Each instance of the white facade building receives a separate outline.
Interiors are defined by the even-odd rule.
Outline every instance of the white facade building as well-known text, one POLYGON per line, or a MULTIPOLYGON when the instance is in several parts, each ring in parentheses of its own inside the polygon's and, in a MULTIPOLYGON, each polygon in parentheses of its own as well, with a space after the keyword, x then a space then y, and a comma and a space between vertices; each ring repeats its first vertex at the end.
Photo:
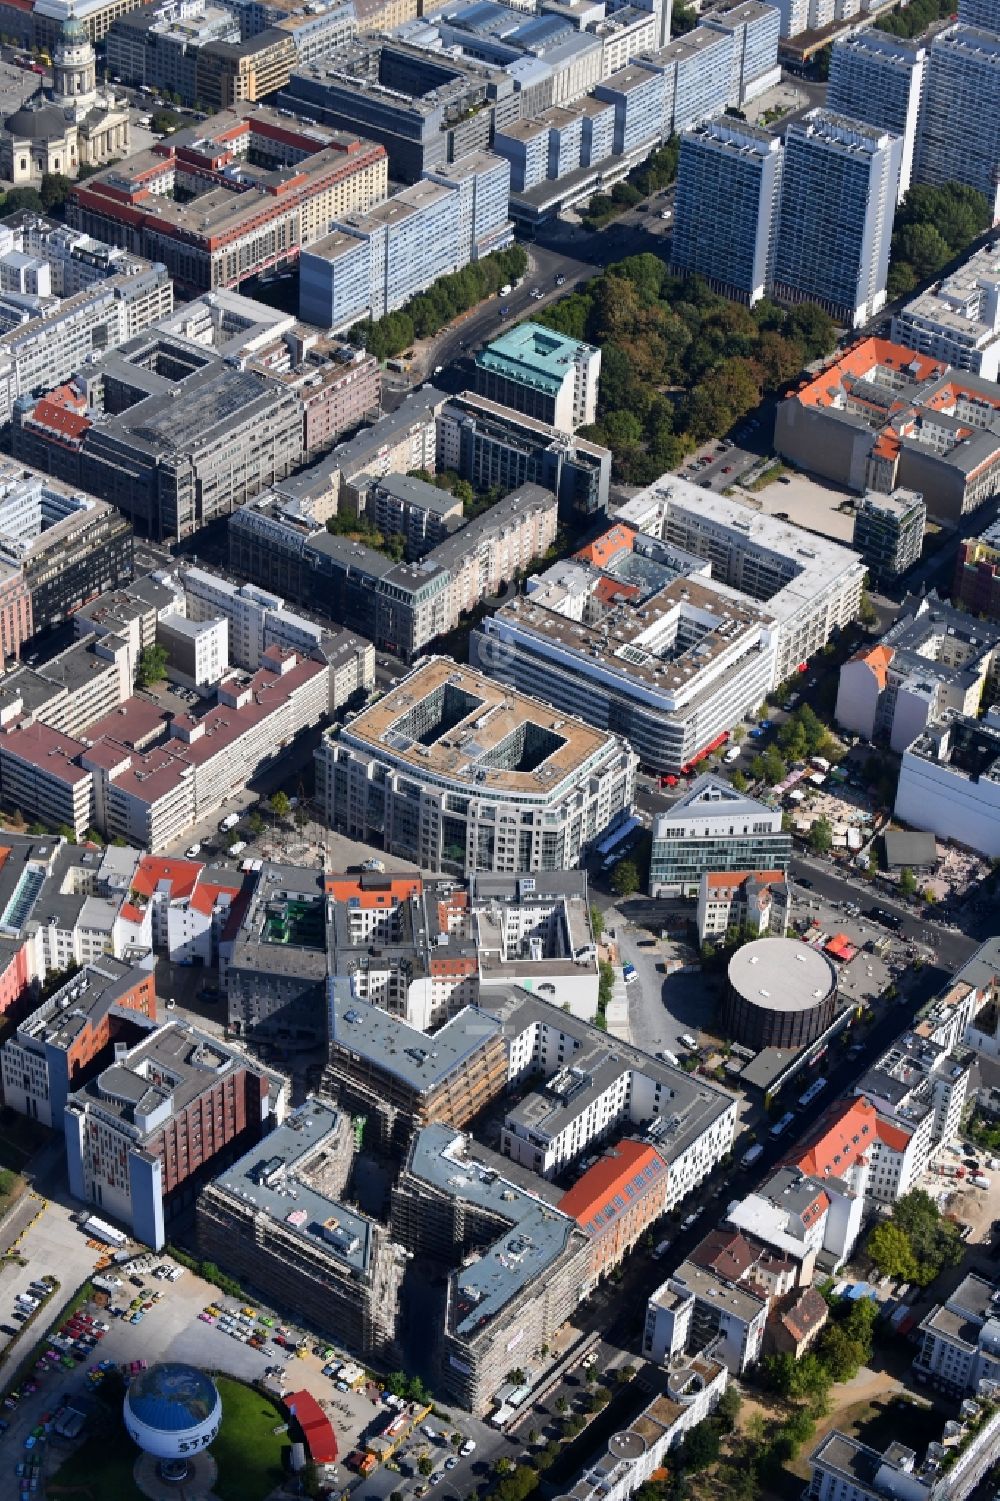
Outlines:
POLYGON ((980 721, 949 713, 932 723, 903 753, 894 810, 896 818, 914 828, 930 832, 965 845, 991 858, 1000 857, 1000 727, 988 717, 980 721))
POLYGON ((893 315, 891 334, 892 341, 957 369, 968 371, 989 381, 1000 380, 1000 249, 994 245, 977 251, 961 266, 930 288, 920 293, 893 315))
POLYGON ((835 40, 831 53, 826 107, 837 113, 892 132, 902 140, 897 199, 901 202, 910 185, 924 83, 927 49, 919 42, 870 29, 856 31, 835 40))

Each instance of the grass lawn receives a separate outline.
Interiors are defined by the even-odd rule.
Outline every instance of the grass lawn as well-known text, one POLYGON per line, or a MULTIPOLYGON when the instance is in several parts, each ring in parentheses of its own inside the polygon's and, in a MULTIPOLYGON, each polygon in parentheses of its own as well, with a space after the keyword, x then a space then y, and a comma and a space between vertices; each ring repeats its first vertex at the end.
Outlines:
MULTIPOLYGON (((273 1429, 285 1421, 282 1411, 262 1393, 224 1376, 215 1377, 223 1403, 223 1420, 220 1432, 210 1451, 219 1468, 214 1492, 220 1501, 262 1501, 282 1481, 282 1451, 288 1443, 287 1434, 274 1434, 273 1429)), ((50 1497, 76 1496, 85 1501, 139 1501, 140 1494, 132 1479, 137 1452, 125 1433, 118 1404, 111 1415, 111 1432, 94 1433, 61 1467, 47 1487, 50 1497)))

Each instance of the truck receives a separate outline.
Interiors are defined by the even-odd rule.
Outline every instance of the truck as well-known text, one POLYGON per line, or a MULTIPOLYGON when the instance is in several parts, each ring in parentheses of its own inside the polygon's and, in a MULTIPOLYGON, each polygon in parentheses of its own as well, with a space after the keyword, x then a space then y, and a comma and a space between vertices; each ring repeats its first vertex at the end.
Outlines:
POLYGON ((757 1142, 745 1152, 741 1158, 741 1165, 747 1168, 751 1166, 760 1158, 763 1153, 763 1146, 757 1142))
POLYGON ((127 1243, 128 1237, 121 1231, 94 1215, 89 1215, 82 1223, 82 1229, 87 1236, 116 1247, 122 1247, 127 1243))

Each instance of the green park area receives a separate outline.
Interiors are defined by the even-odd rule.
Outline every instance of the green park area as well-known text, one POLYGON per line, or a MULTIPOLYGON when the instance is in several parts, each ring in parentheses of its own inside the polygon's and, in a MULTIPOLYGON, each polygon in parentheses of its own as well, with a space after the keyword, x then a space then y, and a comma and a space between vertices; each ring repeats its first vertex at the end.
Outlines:
MULTIPOLYGON (((278 1407, 260 1391, 223 1376, 214 1376, 223 1408, 221 1429, 210 1450, 219 1470, 213 1493, 222 1501, 261 1501, 279 1485, 283 1477, 282 1454, 289 1441, 286 1433, 273 1431, 286 1421, 278 1407)), ((99 1405, 98 1414, 106 1410, 107 1420, 68 1458, 49 1483, 46 1492, 51 1498, 74 1497, 81 1501, 142 1501, 132 1476, 138 1452, 125 1433, 121 1412, 122 1389, 117 1383, 106 1390, 107 1402, 99 1405)))

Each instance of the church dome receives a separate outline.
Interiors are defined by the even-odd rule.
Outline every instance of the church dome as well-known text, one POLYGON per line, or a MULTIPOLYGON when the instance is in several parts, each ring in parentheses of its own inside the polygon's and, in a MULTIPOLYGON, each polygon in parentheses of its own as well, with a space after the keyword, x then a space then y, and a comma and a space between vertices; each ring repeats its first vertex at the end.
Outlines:
POLYGON ((42 140, 62 138, 66 131, 66 121, 63 111, 55 105, 44 102, 34 107, 28 102, 6 119, 4 129, 16 139, 42 140))
POLYGON ((78 45, 89 40, 86 28, 82 20, 71 11, 61 27, 60 40, 67 45, 78 45))

